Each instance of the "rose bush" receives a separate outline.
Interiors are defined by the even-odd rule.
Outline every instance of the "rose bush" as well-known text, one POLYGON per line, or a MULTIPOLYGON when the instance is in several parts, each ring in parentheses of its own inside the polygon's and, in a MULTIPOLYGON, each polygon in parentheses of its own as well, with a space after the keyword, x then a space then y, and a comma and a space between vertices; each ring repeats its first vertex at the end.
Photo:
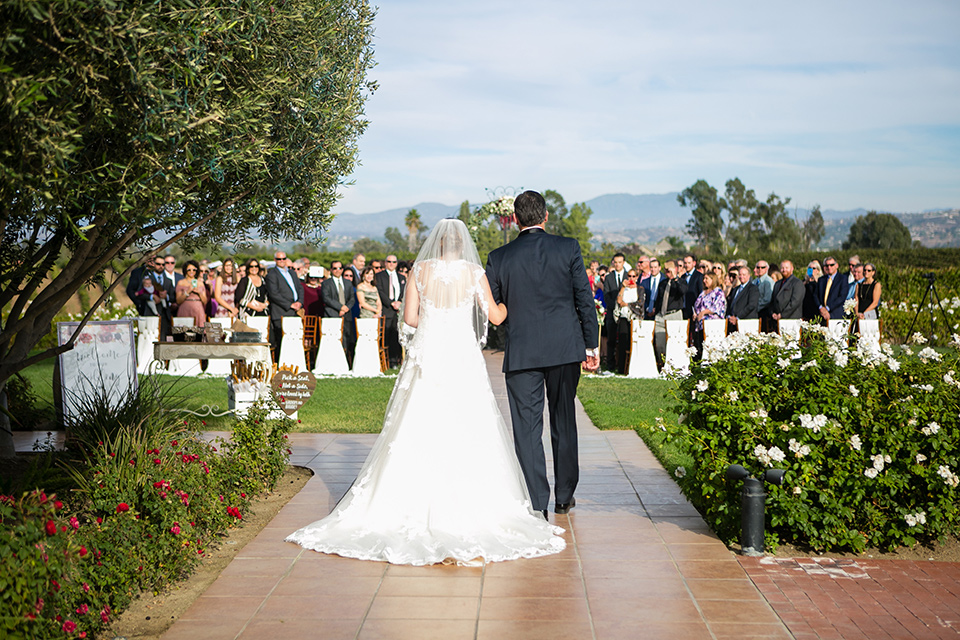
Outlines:
POLYGON ((40 638, 93 637, 142 590, 156 591, 184 576, 201 560, 207 547, 227 528, 240 523, 252 497, 275 486, 286 465, 288 453, 284 439, 290 420, 266 420, 267 408, 258 405, 238 426, 238 436, 227 443, 209 443, 188 423, 181 422, 179 431, 145 429, 143 423, 114 432, 112 438, 84 446, 82 459, 74 462, 71 504, 65 505, 36 491, 17 499, 0 495, 0 556, 5 571, 0 572, 0 636, 40 638))
POLYGON ((678 427, 668 427, 670 439, 676 439, 693 456, 695 467, 677 476, 683 490, 724 540, 737 540, 740 529, 740 486, 723 478, 729 464, 741 464, 756 475, 771 467, 787 470, 784 487, 767 487, 767 543, 790 542, 820 550, 841 549, 860 551, 869 546, 887 549, 957 533, 960 527, 957 484, 960 467, 960 362, 956 347, 939 351, 923 345, 906 347, 897 358, 888 344, 881 348, 853 338, 836 338, 820 327, 805 324, 801 342, 771 334, 749 335, 735 334, 706 352, 703 362, 692 363, 688 375, 678 378, 675 411, 682 416, 678 427))

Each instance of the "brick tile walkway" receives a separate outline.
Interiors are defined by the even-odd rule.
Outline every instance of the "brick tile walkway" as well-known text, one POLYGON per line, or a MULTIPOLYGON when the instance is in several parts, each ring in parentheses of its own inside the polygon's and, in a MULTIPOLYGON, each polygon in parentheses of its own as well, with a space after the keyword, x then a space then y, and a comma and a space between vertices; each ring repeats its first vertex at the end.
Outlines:
POLYGON ((960 638, 960 563, 946 563, 898 560, 806 558, 755 558, 740 557, 739 562, 797 640, 822 639, 863 640, 960 638))
MULTIPOLYGON (((292 434, 293 463, 310 467, 316 474, 259 535, 245 547, 209 588, 165 635, 163 639, 305 638, 529 639, 702 638, 790 638, 790 634, 731 553, 715 538, 635 432, 599 432, 580 409, 581 482, 577 492, 578 506, 568 515, 550 517, 566 529, 567 550, 554 556, 469 567, 442 566, 412 567, 347 559, 316 553, 282 541, 290 532, 328 513, 351 484, 376 437, 372 435, 292 434)), ((499 357, 488 358, 495 390, 505 415, 509 415, 499 357)))
MULTIPOLYGON (((866 559, 838 560, 823 558, 737 558, 718 541, 635 433, 597 431, 578 405, 582 468, 576 508, 567 516, 550 516, 566 530, 567 549, 559 555, 472 567, 406 567, 327 556, 282 541, 288 533, 327 514, 352 483, 376 435, 292 434, 293 463, 311 468, 316 474, 164 636, 164 640, 328 638, 390 638, 597 639, 684 638, 911 639, 960 638, 960 564, 866 559)), ((488 365, 502 412, 509 418, 499 357, 488 355, 488 365)), ((17 450, 31 450, 34 434, 16 433, 17 450)))

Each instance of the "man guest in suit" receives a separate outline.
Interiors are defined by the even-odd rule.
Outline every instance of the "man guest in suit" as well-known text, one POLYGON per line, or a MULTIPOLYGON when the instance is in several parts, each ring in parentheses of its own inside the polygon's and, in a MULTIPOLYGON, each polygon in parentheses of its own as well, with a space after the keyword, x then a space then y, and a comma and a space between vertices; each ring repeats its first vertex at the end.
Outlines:
POLYGON ((667 336, 666 331, 666 321, 682 320, 686 294, 686 284, 683 279, 677 275, 678 270, 677 263, 673 260, 668 260, 665 264, 665 277, 661 278, 658 287, 654 306, 655 314, 654 348, 658 361, 662 366, 664 362, 667 336))
POLYGON ((565 514, 575 505, 574 494, 579 478, 577 431, 575 413, 575 399, 582 361, 590 371, 599 367, 597 349, 599 335, 594 303, 579 244, 576 240, 547 234, 543 228, 548 214, 544 198, 538 192, 528 191, 517 197, 514 204, 516 219, 521 230, 517 239, 489 253, 486 273, 494 300, 507 306, 506 335, 503 365, 514 433, 515 447, 530 495, 533 508, 546 516, 550 493, 542 441, 544 396, 549 404, 551 442, 553 451, 555 513, 565 514))
POLYGON ((384 323, 385 340, 387 345, 390 368, 399 366, 401 358, 401 349, 399 341, 398 324, 398 313, 403 297, 404 289, 406 285, 406 277, 397 272, 398 260, 396 255, 388 255, 385 260, 385 270, 375 274, 374 281, 381 300, 384 323))
POLYGON ((759 308, 759 288, 750 281, 750 270, 745 264, 735 267, 738 280, 738 285, 733 288, 727 298, 728 333, 738 331, 738 319, 757 319, 759 308))
POLYGON ((654 320, 656 313, 656 299, 660 284, 663 278, 661 272, 659 260, 652 256, 649 261, 650 275, 641 281, 641 285, 645 293, 646 307, 644 319, 649 320, 654 320))
POLYGON ((324 308, 323 317, 343 318, 343 345, 349 366, 352 366, 356 343, 356 325, 352 310, 357 297, 353 284, 343 277, 343 267, 341 261, 332 261, 330 271, 330 277, 324 280, 320 289, 320 297, 324 308))
POLYGON ((696 300, 702 292, 704 287, 703 280, 703 273, 698 266, 696 257, 691 253, 683 257, 683 264, 685 271, 684 275, 680 277, 686 287, 682 318, 688 320, 693 316, 693 307, 696 300))
POLYGON ((614 316, 614 312, 617 305, 617 298, 623 282, 627 277, 627 272, 625 268, 625 257, 623 253, 616 253, 611 260, 611 269, 603 280, 603 293, 606 312, 604 323, 607 339, 607 345, 606 368, 612 371, 620 371, 623 367, 617 365, 617 339, 617 321, 614 316))
POLYGON ((158 313, 160 320, 160 341, 166 341, 167 336, 171 334, 172 318, 176 300, 175 289, 175 280, 166 274, 164 258, 156 255, 153 265, 153 271, 149 274, 152 278, 160 300, 158 307, 158 313))
POLYGON ((282 341, 282 324, 283 318, 296 316, 303 305, 304 298, 303 285, 292 268, 292 263, 284 252, 276 252, 275 257, 276 266, 268 272, 265 279, 266 283, 271 322, 270 341, 275 363, 279 361, 280 348, 282 341))
POLYGON ((780 265, 782 279, 776 282, 773 290, 772 305, 772 319, 778 322, 782 319, 801 319, 802 309, 805 292, 803 282, 794 276, 794 265, 790 260, 784 260, 780 265))
POLYGON ((818 281, 819 312, 825 321, 833 319, 842 319, 844 314, 843 303, 847 299, 848 289, 848 277, 838 275, 838 264, 835 258, 831 256, 824 261, 825 274, 818 281))

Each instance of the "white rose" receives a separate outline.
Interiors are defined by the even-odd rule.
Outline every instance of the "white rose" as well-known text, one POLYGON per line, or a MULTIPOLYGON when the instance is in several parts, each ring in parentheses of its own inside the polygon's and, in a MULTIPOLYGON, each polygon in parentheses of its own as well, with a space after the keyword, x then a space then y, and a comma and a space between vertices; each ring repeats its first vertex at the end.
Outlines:
POLYGON ((872 479, 877 477, 877 476, 879 472, 874 468, 869 468, 864 471, 864 475, 867 477, 872 479))

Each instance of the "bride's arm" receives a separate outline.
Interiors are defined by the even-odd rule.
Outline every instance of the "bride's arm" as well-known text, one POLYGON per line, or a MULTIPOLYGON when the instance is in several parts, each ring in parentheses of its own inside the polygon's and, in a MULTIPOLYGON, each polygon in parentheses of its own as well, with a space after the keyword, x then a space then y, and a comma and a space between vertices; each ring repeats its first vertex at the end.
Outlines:
POLYGON ((495 325, 499 325, 507 318, 507 307, 502 303, 496 303, 493 297, 486 274, 481 277, 481 283, 483 291, 482 293, 486 299, 488 311, 488 318, 491 323, 495 325))
POLYGON ((419 293, 413 277, 408 280, 404 293, 403 322, 409 326, 414 328, 418 326, 419 314, 419 293))

